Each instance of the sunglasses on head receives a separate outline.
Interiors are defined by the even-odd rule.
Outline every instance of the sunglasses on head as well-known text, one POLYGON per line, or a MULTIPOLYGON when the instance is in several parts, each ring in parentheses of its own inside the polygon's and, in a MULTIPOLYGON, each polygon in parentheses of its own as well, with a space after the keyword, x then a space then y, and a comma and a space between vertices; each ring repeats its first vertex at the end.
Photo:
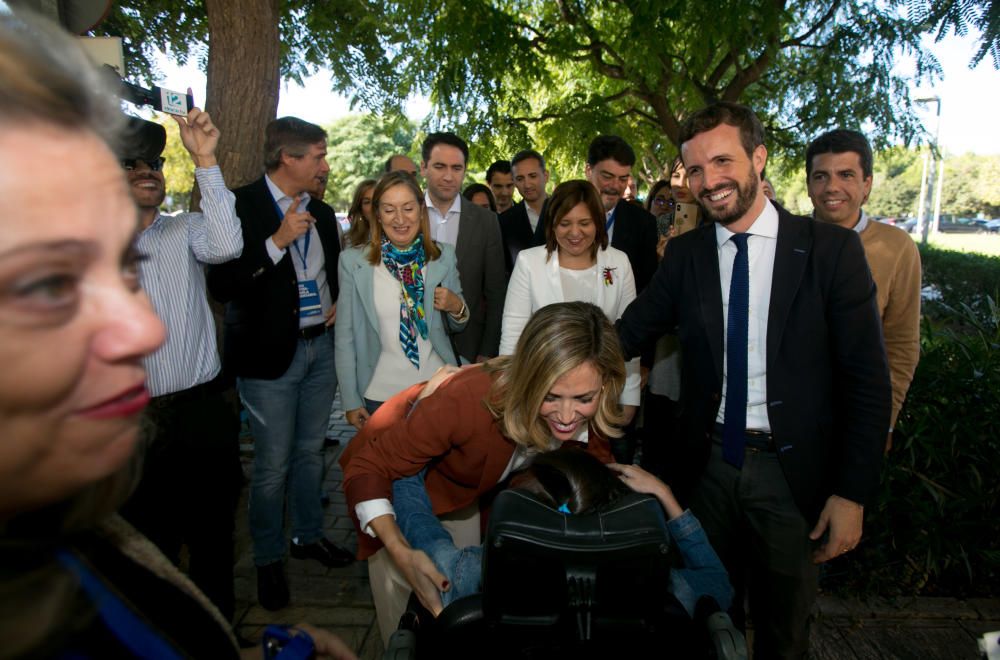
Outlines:
POLYGON ((160 157, 152 160, 129 158, 120 160, 121 165, 125 171, 131 171, 135 169, 138 162, 143 162, 153 171, 161 171, 162 168, 165 162, 164 158, 160 157))

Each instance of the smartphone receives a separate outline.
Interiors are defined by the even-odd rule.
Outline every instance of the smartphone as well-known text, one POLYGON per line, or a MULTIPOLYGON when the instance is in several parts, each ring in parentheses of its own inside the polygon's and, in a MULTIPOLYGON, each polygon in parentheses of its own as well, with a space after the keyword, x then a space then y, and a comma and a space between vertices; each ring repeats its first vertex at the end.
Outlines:
POLYGON ((679 235, 697 227, 699 218, 699 208, 697 204, 687 203, 676 203, 674 213, 674 224, 676 227, 676 234, 679 235))

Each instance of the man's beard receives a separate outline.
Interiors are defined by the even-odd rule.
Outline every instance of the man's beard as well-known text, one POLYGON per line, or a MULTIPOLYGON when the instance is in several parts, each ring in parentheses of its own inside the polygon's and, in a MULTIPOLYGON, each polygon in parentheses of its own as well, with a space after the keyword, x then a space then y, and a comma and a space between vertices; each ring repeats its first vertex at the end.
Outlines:
POLYGON ((727 226, 739 220, 749 211, 757 197, 760 181, 759 177, 751 165, 747 176, 743 183, 736 182, 736 193, 737 197, 735 206, 729 211, 722 211, 723 215, 715 215, 703 200, 712 194, 727 187, 728 183, 717 186, 712 190, 703 191, 699 197, 699 204, 706 215, 709 219, 722 225, 727 226))

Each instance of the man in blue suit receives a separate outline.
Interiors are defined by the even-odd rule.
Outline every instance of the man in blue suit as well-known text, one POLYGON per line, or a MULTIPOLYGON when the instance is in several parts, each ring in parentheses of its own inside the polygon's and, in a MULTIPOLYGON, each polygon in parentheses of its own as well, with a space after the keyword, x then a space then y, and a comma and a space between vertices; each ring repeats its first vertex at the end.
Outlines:
POLYGON ((737 104, 719 103, 697 112, 684 123, 679 141, 691 191, 712 223, 672 239, 650 285, 624 313, 618 329, 627 358, 667 331, 676 330, 683 346, 682 409, 677 445, 668 448, 668 479, 703 524, 739 595, 745 586, 755 630, 755 658, 802 658, 808 653, 809 622, 818 584, 818 564, 852 550, 861 539, 864 503, 875 493, 890 412, 890 383, 872 279, 856 233, 793 215, 766 199, 759 184, 767 155, 761 124, 751 110, 737 104))

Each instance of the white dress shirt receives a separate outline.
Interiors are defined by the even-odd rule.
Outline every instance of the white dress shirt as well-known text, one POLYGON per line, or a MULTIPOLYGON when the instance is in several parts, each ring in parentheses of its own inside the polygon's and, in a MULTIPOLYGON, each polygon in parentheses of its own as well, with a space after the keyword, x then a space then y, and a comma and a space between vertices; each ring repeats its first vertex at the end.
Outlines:
MULTIPOLYGON (((334 303, 327 282, 327 275, 325 267, 325 255, 319 234, 314 224, 310 227, 309 250, 306 256, 307 267, 303 270, 301 251, 305 249, 305 235, 299 237, 295 242, 299 249, 290 247, 283 250, 277 247, 271 236, 266 239, 266 248, 273 262, 277 264, 291 248, 291 256, 296 274, 300 281, 315 280, 319 291, 323 314, 299 318, 300 329, 324 323, 326 316, 334 303)), ((287 195, 265 174, 265 181, 272 197, 278 205, 282 215, 286 214, 294 199, 287 195)), ((298 211, 305 211, 312 198, 304 191, 298 198, 300 201, 298 211)))
POLYGON ((138 235, 137 247, 148 259, 139 265, 141 283, 156 312, 167 328, 166 342, 143 361, 147 372, 147 385, 153 397, 179 392, 210 381, 219 373, 221 367, 216 342, 215 325, 206 292, 204 264, 218 264, 240 257, 243 247, 241 224, 235 212, 235 197, 226 187, 220 169, 216 166, 195 169, 195 176, 202 194, 202 213, 157 214, 152 223, 138 235))
POLYGON ((447 213, 443 215, 432 203, 429 193, 425 193, 425 199, 429 217, 432 239, 441 243, 445 243, 455 246, 457 242, 461 210, 462 195, 457 195, 447 213))
MULTIPOLYGON (((763 210, 748 229, 749 289, 749 314, 747 371, 748 375, 746 429, 771 431, 767 413, 766 360, 767 325, 778 228, 778 216, 776 208, 768 200, 763 210)), ((737 247, 730 239, 734 234, 721 224, 715 223, 723 306, 724 339, 728 331, 728 307, 731 282, 737 247)), ((716 421, 723 424, 726 402, 725 398, 728 364, 725 358, 726 344, 724 340, 723 382, 722 399, 716 421)))

